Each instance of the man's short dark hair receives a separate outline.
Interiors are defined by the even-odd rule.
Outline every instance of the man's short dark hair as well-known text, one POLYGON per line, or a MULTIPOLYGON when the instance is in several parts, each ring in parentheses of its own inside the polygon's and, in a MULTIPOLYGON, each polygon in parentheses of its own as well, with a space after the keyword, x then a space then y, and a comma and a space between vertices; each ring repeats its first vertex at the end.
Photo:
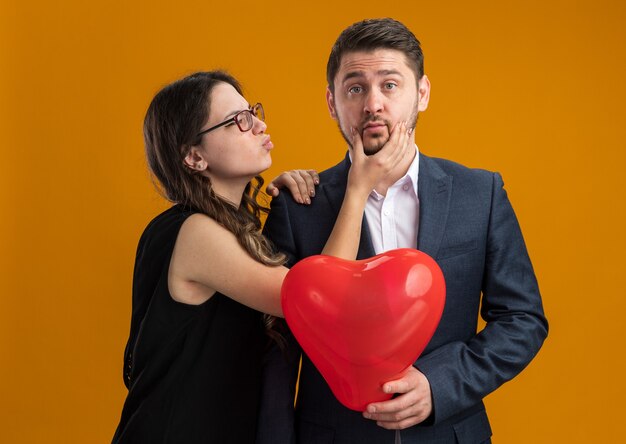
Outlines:
POLYGON ((423 77, 424 69, 423 54, 420 43, 413 33, 404 25, 398 21, 390 18, 368 19, 355 23, 343 31, 336 41, 331 51, 327 65, 327 80, 330 90, 334 93, 334 80, 340 65, 342 57, 346 53, 358 51, 372 51, 378 49, 392 49, 400 51, 406 56, 409 66, 413 69, 418 81, 423 77))

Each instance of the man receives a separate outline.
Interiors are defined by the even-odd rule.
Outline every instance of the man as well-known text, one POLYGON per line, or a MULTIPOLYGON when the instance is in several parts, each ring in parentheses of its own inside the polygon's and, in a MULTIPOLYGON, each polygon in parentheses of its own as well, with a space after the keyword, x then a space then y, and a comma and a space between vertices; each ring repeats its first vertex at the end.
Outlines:
MULTIPOLYGON (((490 443, 491 431, 482 398, 516 375, 533 359, 546 337, 548 328, 532 266, 514 213, 498 173, 470 169, 449 161, 425 156, 417 148, 375 188, 366 206, 358 260, 392 249, 406 247, 417 248, 434 258, 444 273, 447 288, 445 308, 439 326, 424 353, 402 378, 383 384, 384 392, 396 394, 391 400, 370 404, 364 412, 353 412, 340 404, 310 360, 303 354, 296 410, 292 409, 297 363, 293 349, 269 359, 259 429, 259 442, 296 442, 304 444, 393 443, 398 429, 403 443, 490 443), (487 326, 476 333, 479 310, 487 326)), ((419 113, 427 109, 431 84, 423 71, 423 57, 419 41, 404 25, 390 18, 360 21, 342 32, 330 53, 327 69, 327 104, 345 140, 350 144, 352 127, 360 133, 366 154, 374 154, 388 141, 393 125, 404 120, 414 127, 419 113)), ((320 174, 320 184, 310 207, 298 205, 285 192, 273 200, 265 231, 279 249, 287 254, 291 265, 303 258, 320 253, 333 225, 344 195, 351 159, 348 155, 340 164, 320 174)))

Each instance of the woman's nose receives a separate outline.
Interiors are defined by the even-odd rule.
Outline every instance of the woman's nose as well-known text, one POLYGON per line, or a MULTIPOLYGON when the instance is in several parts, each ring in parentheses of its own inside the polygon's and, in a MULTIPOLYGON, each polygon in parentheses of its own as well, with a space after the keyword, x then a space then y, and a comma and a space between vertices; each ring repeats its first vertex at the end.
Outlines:
POLYGON ((253 116, 253 125, 252 130, 254 134, 261 134, 265 132, 267 128, 267 126, 265 122, 255 116, 253 116))

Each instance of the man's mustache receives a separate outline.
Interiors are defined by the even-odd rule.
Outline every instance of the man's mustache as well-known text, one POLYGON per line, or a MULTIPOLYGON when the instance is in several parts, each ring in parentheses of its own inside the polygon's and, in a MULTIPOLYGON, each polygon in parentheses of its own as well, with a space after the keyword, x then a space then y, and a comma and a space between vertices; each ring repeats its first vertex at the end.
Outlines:
POLYGON ((365 128, 365 126, 369 123, 381 123, 387 126, 387 127, 390 132, 391 128, 391 123, 388 121, 380 118, 376 116, 370 116, 362 120, 360 125, 361 133, 365 128))

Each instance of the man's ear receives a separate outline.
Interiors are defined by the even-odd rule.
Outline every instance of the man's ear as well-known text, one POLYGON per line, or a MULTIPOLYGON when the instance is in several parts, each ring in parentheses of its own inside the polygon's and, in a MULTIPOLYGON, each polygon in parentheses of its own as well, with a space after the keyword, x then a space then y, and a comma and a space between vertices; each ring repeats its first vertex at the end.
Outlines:
POLYGON ((327 85, 326 96, 327 104, 331 117, 335 120, 337 120, 337 117, 333 94, 328 86, 327 85))
POLYGON ((426 110, 428 106, 430 95, 430 82, 427 76, 424 74, 418 83, 418 111, 421 112, 426 110))
POLYGON ((208 165, 204 159, 201 152, 198 148, 194 146, 190 149, 188 153, 183 160, 183 163, 189 168, 196 171, 204 171, 208 165))

